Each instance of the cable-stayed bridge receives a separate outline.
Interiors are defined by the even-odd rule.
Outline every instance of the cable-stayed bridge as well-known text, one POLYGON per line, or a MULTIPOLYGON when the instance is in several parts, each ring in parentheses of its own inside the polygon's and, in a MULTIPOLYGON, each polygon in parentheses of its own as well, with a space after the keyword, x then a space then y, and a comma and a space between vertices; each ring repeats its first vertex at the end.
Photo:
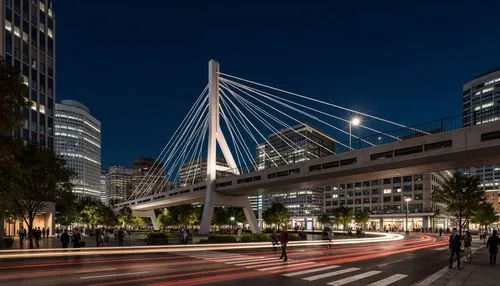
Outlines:
POLYGON ((476 126, 459 128, 461 124, 450 124, 445 120, 430 128, 411 127, 379 117, 306 96, 220 72, 218 63, 210 60, 208 83, 157 158, 157 162, 131 194, 128 201, 117 204, 117 208, 129 205, 137 216, 151 217, 155 228, 154 209, 194 202, 205 202, 199 233, 208 234, 214 206, 229 206, 242 207, 252 232, 261 232, 247 196, 273 191, 286 192, 299 188, 317 186, 348 180, 377 178, 458 168, 500 162, 500 121, 482 120, 480 116, 476 126), (369 137, 355 136, 353 129, 365 130, 377 135, 369 137), (397 127, 401 132, 381 132, 379 128, 397 127), (171 181, 167 184, 160 181, 166 178, 171 181))

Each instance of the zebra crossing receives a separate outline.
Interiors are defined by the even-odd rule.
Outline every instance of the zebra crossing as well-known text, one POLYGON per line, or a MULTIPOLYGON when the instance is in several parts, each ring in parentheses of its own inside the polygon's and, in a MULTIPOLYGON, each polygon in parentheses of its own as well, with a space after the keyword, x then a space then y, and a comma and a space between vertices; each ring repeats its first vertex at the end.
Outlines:
POLYGON ((299 279, 310 282, 323 282, 327 285, 337 286, 346 285, 353 283, 363 283, 357 285, 378 286, 387 286, 406 278, 409 275, 403 274, 396 274, 388 276, 379 270, 373 270, 365 271, 362 269, 354 267, 344 267, 341 265, 330 265, 320 262, 304 261, 288 259, 288 263, 274 263, 279 261, 276 256, 272 257, 262 255, 262 256, 249 255, 214 251, 200 251, 198 252, 182 252, 177 254, 219 263, 252 269, 260 272, 273 271, 279 272, 282 276, 299 279), (286 268, 308 268, 303 270, 300 269, 296 271, 286 268))

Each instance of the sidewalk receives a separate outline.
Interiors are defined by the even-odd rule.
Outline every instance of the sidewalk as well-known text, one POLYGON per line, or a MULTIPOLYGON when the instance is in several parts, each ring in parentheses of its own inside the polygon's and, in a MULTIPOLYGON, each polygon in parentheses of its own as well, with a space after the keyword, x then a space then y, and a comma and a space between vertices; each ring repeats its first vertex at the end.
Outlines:
MULTIPOLYGON (((51 236, 46 238, 42 238, 40 241, 40 249, 49 249, 60 248, 62 247, 59 241, 56 236, 51 236)), ((124 242, 124 246, 140 246, 147 245, 144 235, 135 235, 132 237, 126 235, 124 242)), ((16 237, 12 246, 11 250, 20 249, 29 249, 29 240, 25 239, 21 245, 18 237, 16 237)), ((85 241, 86 247, 96 247, 97 243, 94 237, 83 236, 83 240, 85 241)), ((110 237, 108 246, 118 246, 118 240, 112 237, 110 237)), ((72 248, 72 245, 68 246, 72 248)))
POLYGON ((439 280, 434 282, 432 285, 449 286, 459 286, 463 285, 472 286, 489 286, 500 285, 500 262, 497 260, 497 265, 493 266, 489 265, 489 253, 487 248, 480 242, 483 247, 479 248, 473 255, 471 261, 466 263, 461 260, 461 265, 465 265, 463 269, 457 270, 456 268, 447 271, 439 280))

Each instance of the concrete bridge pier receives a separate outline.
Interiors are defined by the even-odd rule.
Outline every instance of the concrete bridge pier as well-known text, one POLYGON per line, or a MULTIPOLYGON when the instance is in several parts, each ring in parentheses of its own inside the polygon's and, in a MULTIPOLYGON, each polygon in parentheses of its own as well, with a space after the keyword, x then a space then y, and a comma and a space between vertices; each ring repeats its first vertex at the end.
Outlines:
POLYGON ((159 224, 156 216, 154 210, 132 210, 133 215, 136 217, 146 218, 150 218, 152 222, 153 226, 153 227, 155 230, 159 230, 160 229, 160 225, 159 224))

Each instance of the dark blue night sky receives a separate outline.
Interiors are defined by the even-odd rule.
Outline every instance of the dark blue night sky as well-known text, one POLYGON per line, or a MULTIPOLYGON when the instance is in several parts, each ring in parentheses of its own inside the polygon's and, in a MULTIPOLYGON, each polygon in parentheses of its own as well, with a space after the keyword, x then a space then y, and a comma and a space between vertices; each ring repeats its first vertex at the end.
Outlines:
POLYGON ((57 100, 74 99, 88 105, 92 114, 102 122, 103 138, 103 166, 118 164, 130 165, 135 158, 145 155, 156 156, 207 82, 207 62, 211 57, 219 60, 223 72, 279 87, 407 124, 412 124, 461 113, 461 86, 478 74, 500 66, 500 1, 218 1, 106 1, 54 0, 57 23, 57 100))

